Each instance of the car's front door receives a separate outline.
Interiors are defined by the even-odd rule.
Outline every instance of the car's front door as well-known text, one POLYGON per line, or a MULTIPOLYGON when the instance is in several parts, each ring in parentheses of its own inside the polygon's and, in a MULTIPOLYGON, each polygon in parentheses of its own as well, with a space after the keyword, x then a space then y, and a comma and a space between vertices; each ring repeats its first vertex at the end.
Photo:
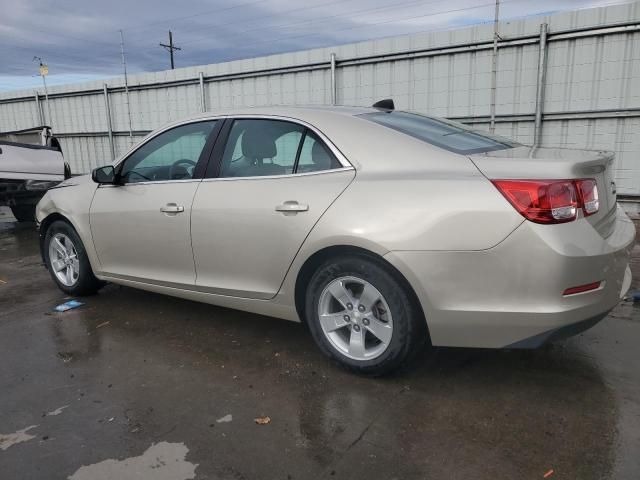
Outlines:
POLYGON ((209 155, 212 143, 217 132, 215 120, 188 123, 165 131, 149 140, 127 157, 116 169, 120 185, 101 185, 96 191, 90 210, 90 222, 92 234, 102 274, 131 280, 179 286, 192 286, 195 282, 195 270, 191 245, 190 230, 191 205, 209 155))
POLYGON ((355 170, 337 160, 338 152, 332 151, 317 133, 298 123, 271 119, 234 119, 230 129, 227 123, 220 136, 220 143, 216 147, 214 172, 204 179, 195 196, 192 212, 192 241, 197 273, 197 285, 199 289, 213 293, 250 298, 269 299, 277 293, 289 267, 304 240, 322 214, 354 178, 355 170))

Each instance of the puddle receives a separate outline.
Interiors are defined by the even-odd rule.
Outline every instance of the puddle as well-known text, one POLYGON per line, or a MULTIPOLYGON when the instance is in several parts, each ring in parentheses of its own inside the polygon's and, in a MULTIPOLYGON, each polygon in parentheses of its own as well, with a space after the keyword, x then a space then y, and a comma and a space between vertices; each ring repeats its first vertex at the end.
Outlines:
POLYGON ((69 407, 69 405, 65 405, 63 406, 58 408, 46 414, 48 416, 56 416, 61 414, 63 410, 69 407))
POLYGON ((28 441, 36 437, 35 435, 31 435, 26 433, 28 431, 32 429, 37 427, 37 425, 32 425, 14 433, 8 434, 0 434, 0 450, 6 450, 13 445, 28 441))
POLYGON ((110 459, 88 466, 83 466, 67 479, 72 480, 109 480, 113 479, 124 480, 187 480, 195 478, 195 471, 198 465, 184 460, 189 450, 183 443, 175 443, 161 442, 148 448, 142 455, 121 460, 110 459))

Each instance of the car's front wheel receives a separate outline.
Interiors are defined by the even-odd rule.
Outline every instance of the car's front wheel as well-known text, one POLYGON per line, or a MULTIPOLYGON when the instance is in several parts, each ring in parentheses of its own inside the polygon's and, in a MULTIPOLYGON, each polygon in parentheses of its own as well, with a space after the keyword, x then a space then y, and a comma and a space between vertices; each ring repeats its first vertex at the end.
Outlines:
POLYGON ((354 255, 329 260, 317 269, 307 287, 305 315, 314 339, 323 352, 354 371, 372 375, 381 375, 397 368, 409 360, 424 344, 428 337, 425 321, 405 282, 380 261, 365 255, 354 255))
POLYGON ((44 251, 46 264, 52 278, 61 290, 70 295, 86 295, 93 294, 103 286, 103 282, 97 279, 93 273, 83 244, 75 230, 71 225, 63 221, 55 221, 47 229, 44 242, 44 251))

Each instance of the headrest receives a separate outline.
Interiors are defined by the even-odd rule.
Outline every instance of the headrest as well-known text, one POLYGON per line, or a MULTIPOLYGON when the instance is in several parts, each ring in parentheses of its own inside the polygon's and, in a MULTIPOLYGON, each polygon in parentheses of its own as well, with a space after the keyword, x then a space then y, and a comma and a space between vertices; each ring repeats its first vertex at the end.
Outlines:
POLYGON ((332 159, 325 146, 321 142, 317 141, 313 144, 311 155, 312 153, 312 162, 320 169, 330 169, 332 165, 332 159))
POLYGON ((269 134, 258 128, 249 128, 244 131, 241 145, 242 149, 242 153, 244 157, 254 159, 274 158, 277 154, 277 149, 274 139, 269 134))

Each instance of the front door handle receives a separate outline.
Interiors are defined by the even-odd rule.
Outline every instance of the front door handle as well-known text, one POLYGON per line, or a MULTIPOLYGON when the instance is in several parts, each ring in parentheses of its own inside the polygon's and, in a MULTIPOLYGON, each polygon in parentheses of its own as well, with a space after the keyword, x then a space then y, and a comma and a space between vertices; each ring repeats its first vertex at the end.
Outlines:
POLYGON ((169 203, 164 206, 160 208, 160 211, 167 214, 175 214, 179 213, 184 212, 184 207, 178 205, 174 203, 169 203))
POLYGON ((281 204, 276 206, 275 209, 276 211, 284 213, 285 215, 289 213, 291 214, 295 214, 299 212, 309 211, 309 206, 307 205, 300 204, 296 201, 286 201, 281 204))

